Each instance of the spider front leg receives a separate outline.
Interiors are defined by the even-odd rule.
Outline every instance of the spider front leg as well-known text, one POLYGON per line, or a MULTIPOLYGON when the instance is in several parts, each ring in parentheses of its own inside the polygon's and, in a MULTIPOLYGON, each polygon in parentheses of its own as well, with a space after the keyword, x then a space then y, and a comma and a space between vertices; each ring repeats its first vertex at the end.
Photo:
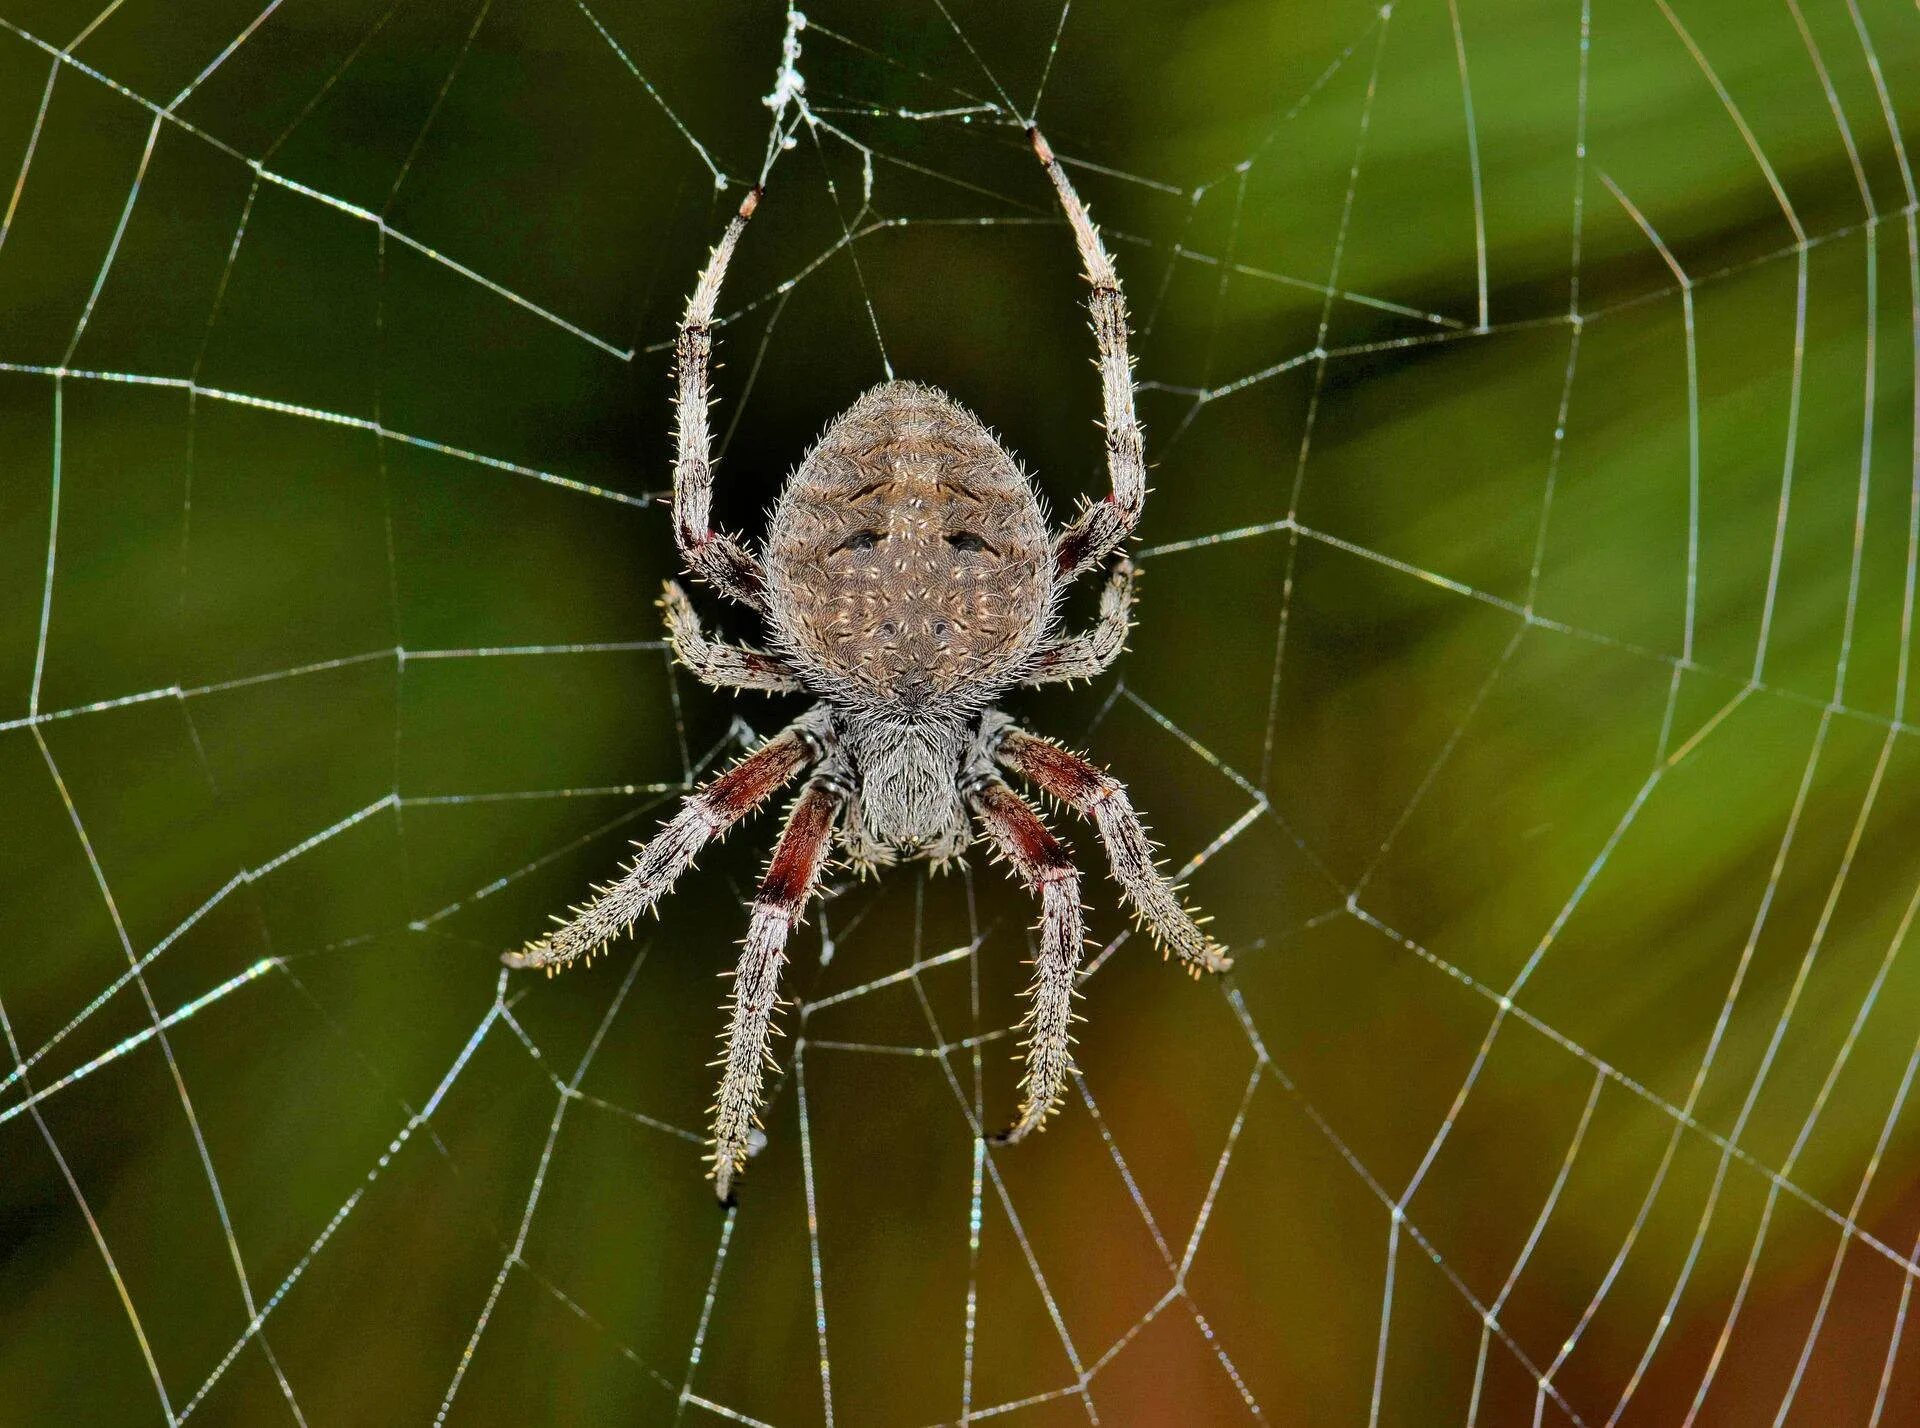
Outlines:
POLYGON ((1031 807, 998 776, 989 774, 969 791, 969 801, 987 835, 1041 900, 1041 946, 1026 1019, 1027 1071, 1022 1083, 1024 1097, 1016 1122, 995 1138, 1000 1143, 1015 1143, 1042 1126, 1058 1105, 1071 1064, 1072 1003, 1084 935, 1079 876, 1064 848, 1031 807))
POLYGON ((779 657, 765 652, 709 639, 690 600, 676 582, 667 581, 661 603, 666 619, 670 643, 679 661, 706 685, 722 690, 754 690, 772 693, 798 691, 802 686, 779 657))
POLYGON ((751 1132, 761 1100, 764 1071, 772 1062, 768 1042, 786 944, 815 888, 835 822, 846 799, 845 789, 825 777, 812 781, 796 799, 755 898, 748 935, 734 974, 730 1025, 726 1035, 725 1071, 715 1106, 712 1159, 716 1194, 724 1205, 733 1202, 733 1181, 744 1168, 751 1132))
POLYGON ((1109 495, 1085 508, 1056 538, 1053 546, 1057 575, 1068 581, 1097 564, 1121 546, 1137 525, 1147 495, 1143 435, 1135 408, 1126 301, 1116 269, 1084 205, 1044 137, 1035 127, 1028 131, 1034 152, 1048 173, 1075 238, 1085 276, 1091 285, 1089 309, 1098 352, 1110 487, 1109 495))
POLYGON ((1101 595, 1098 617, 1093 627, 1081 635, 1060 639, 1043 647, 1023 683, 1035 685, 1092 678, 1106 670, 1123 650, 1131 622, 1135 573, 1132 564, 1123 558, 1117 562, 1101 595))
POLYGON ((644 847, 628 872, 614 884, 597 890, 595 900, 580 908, 559 929, 517 951, 503 954, 502 961, 511 968, 546 968, 550 973, 582 956, 590 958, 627 930, 665 894, 704 846, 761 804, 824 754, 824 716, 811 712, 694 794, 644 847))
POLYGON ((764 611, 764 573, 756 557, 734 538, 711 527, 712 470, 708 379, 712 350, 712 328, 719 292, 735 247, 762 194, 757 186, 749 192, 715 248, 690 297, 676 340, 677 406, 677 449, 674 477, 673 517, 676 539, 687 567, 722 593, 759 611, 764 611))
POLYGON ((1009 725, 999 732, 992 758, 1095 821, 1121 890, 1156 941, 1178 954, 1193 973, 1225 971, 1232 963, 1222 947, 1203 932, 1154 862, 1152 845, 1139 815, 1133 810, 1123 784, 1087 760, 1055 744, 1009 725))

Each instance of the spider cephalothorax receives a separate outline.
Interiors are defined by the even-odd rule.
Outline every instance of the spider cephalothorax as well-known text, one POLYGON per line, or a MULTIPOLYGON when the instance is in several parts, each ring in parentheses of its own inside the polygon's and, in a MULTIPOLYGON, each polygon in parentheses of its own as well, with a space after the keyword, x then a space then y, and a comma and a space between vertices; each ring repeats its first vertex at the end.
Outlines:
POLYGON ((1140 428, 1134 412, 1125 305, 1117 274, 1079 198, 1038 131, 1029 132, 1075 236, 1087 278, 1102 381, 1111 492, 1053 535, 1027 476, 979 420, 933 387, 894 381, 872 389, 832 423, 783 489, 762 553, 712 528, 707 382, 715 304, 732 253, 761 196, 752 190, 720 240, 689 301, 676 349, 680 425, 673 497, 676 536, 689 570, 765 619, 766 651, 709 640, 684 592, 670 582, 663 601, 676 654, 700 679, 719 688, 809 692, 820 702, 748 757, 688 798, 623 876, 552 934, 505 958, 511 966, 555 968, 601 949, 658 900, 707 842, 807 772, 759 889, 735 979, 712 1154, 717 1194, 729 1201, 757 1113, 785 943, 807 904, 833 841, 863 870, 914 857, 941 863, 963 855, 978 828, 1041 899, 1040 948, 1027 1018, 1025 1101, 1002 1141, 1016 1141, 1043 1124, 1058 1102, 1071 1066, 1071 1008, 1084 936, 1078 874, 1060 842, 999 772, 1007 768, 1094 821, 1123 894, 1153 935, 1196 972, 1229 965, 1155 867, 1151 844, 1120 783, 1076 754, 1022 730, 992 704, 1008 687, 1092 677, 1118 657, 1129 623, 1133 571, 1120 554, 1147 494, 1140 428), (1082 572, 1112 563, 1094 628, 1071 636, 1054 629, 1058 597, 1082 572))

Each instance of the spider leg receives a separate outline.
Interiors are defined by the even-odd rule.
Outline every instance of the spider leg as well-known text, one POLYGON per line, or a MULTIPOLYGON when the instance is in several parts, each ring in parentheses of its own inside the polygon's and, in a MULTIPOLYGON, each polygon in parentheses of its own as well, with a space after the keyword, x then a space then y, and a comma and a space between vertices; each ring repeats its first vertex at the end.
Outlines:
POLYGON ((969 801, 987 835, 1041 900, 1041 946, 1025 1022, 1027 1059, 1022 1105, 1014 1124, 995 1138, 1000 1143, 1015 1143, 1042 1126, 1058 1105, 1071 1064, 1072 1004, 1084 935, 1079 875, 1062 844, 1021 797, 997 775, 988 773, 969 791, 969 801))
POLYGON ((728 597, 763 611, 764 574, 756 557, 735 538, 711 528, 712 469, 708 379, 712 350, 712 326, 720 288, 736 245, 763 192, 758 186, 750 190, 718 242, 688 301, 676 342, 677 404, 677 448, 674 476, 673 516, 676 539, 687 567, 728 597))
POLYGON ((1054 640, 1042 647, 1023 683, 1031 685, 1093 678, 1109 667, 1122 651, 1131 622, 1135 573, 1132 564, 1123 558, 1117 561, 1101 596, 1098 616, 1092 628, 1081 634, 1054 640))
POLYGON ((764 1071, 772 1062, 768 1044, 785 946, 815 888, 835 822, 847 796, 843 787, 829 778, 816 778, 805 787, 794 803, 754 900, 749 931, 734 974, 729 1028, 725 1037, 724 1074, 714 1108, 712 1163, 716 1194, 723 1204, 732 1202, 733 1182, 744 1168, 751 1131, 761 1100, 764 1071))
POLYGON ((1174 888, 1157 869, 1147 832, 1120 782, 1077 754, 1015 727, 1004 728, 992 758, 1095 821, 1115 877, 1128 901, 1156 941, 1178 954, 1194 973, 1224 971, 1232 964, 1224 949, 1202 931, 1174 888))
POLYGON ((793 692, 802 688, 783 660, 773 654, 707 638, 694 607, 676 581, 667 581, 661 602, 665 615, 670 641, 677 659, 702 682, 717 689, 793 692))
POLYGON ((508 967, 556 970, 582 956, 591 959, 664 895, 708 842, 725 831, 821 757, 825 748, 823 716, 811 712, 686 799, 679 810, 643 848, 631 868, 555 931, 501 958, 508 967))
POLYGON ((1056 536, 1053 548, 1057 573, 1062 580, 1071 580, 1118 549, 1138 523, 1147 492, 1142 430, 1136 414, 1131 358, 1129 354, 1127 306, 1117 271, 1084 205, 1044 137, 1036 127, 1028 130, 1035 153, 1049 175, 1074 236, 1091 291, 1089 307, 1098 353, 1110 486, 1109 495, 1087 506, 1056 536))

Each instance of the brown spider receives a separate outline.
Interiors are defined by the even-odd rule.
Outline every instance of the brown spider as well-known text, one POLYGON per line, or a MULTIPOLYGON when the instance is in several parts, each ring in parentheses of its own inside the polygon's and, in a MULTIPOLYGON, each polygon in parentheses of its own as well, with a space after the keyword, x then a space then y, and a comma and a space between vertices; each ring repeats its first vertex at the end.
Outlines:
POLYGON ((1054 185, 1082 257, 1099 355, 1111 491, 1052 536, 1027 476, 981 422, 937 389, 899 381, 873 388, 833 422, 782 490, 762 554, 712 528, 708 379, 715 305, 729 260, 762 192, 751 190, 716 247, 691 296, 677 339, 678 447, 674 478, 675 535, 689 571, 765 618, 769 651, 710 641, 682 589, 669 581, 663 603, 676 655, 701 680, 717 688, 809 692, 820 702, 748 757, 689 797, 623 876, 551 934, 504 958, 509 966, 554 969, 604 948, 661 898, 704 845, 809 769, 760 885, 732 989, 724 1074, 714 1111, 712 1174, 724 1204, 744 1164, 761 1096, 780 965, 835 835, 849 862, 864 870, 915 857, 941 864, 962 856, 972 840, 968 812, 1041 901, 1041 945, 1028 1013, 1023 1107, 1000 1141, 1014 1143, 1041 1126, 1058 1104, 1071 1063, 1071 1005, 1084 938, 1079 876, 1061 843, 997 771, 1004 766, 1095 821, 1116 879, 1139 919, 1197 973, 1230 965, 1155 867, 1150 840, 1121 783, 1079 756, 1021 729, 992 705, 1009 687, 1093 677, 1118 657, 1129 624, 1133 570, 1118 553, 1138 521, 1146 493, 1141 429, 1134 410, 1125 303, 1116 270, 1070 181, 1036 128, 1031 145, 1054 185), (1079 636, 1056 632, 1058 601, 1076 576, 1113 559, 1095 627, 1079 636))

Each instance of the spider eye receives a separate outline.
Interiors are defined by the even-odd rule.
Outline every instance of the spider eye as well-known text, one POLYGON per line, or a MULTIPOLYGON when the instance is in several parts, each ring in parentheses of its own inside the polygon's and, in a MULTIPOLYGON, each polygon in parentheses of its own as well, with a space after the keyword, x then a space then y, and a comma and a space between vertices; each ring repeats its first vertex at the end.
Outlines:
POLYGON ((848 536, 839 543, 830 554, 848 550, 862 551, 871 549, 878 544, 883 537, 880 532, 870 529, 865 529, 848 536))
POLYGON ((981 537, 971 532, 962 531, 948 534, 945 538, 949 546, 956 551, 965 552, 980 552, 991 551, 992 547, 981 537))

